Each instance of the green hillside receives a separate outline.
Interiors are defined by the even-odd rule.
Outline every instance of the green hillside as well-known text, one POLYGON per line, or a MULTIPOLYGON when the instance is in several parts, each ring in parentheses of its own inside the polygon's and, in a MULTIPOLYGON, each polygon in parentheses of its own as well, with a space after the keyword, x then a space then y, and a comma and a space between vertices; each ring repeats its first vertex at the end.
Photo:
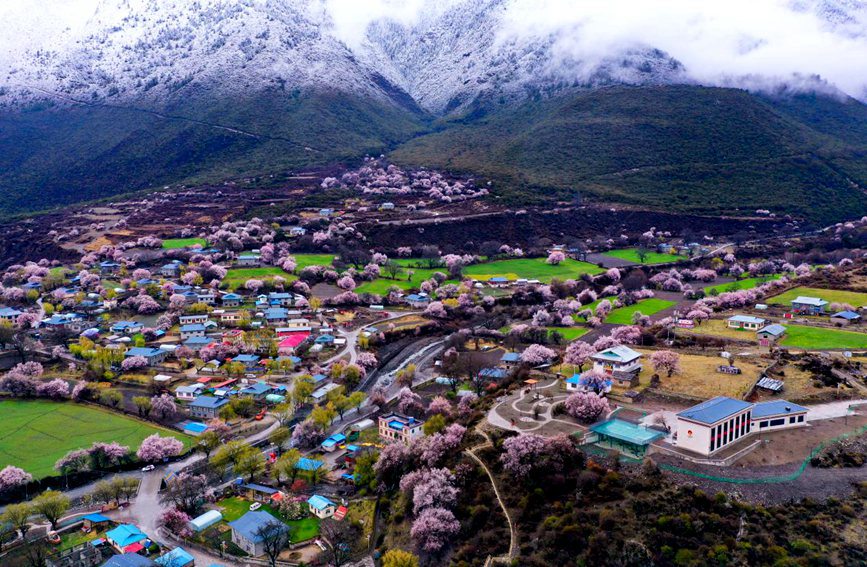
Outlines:
POLYGON ((211 181, 315 165, 326 165, 355 159, 369 152, 382 152, 422 130, 423 116, 395 106, 336 93, 262 95, 247 99, 187 101, 183 106, 161 110, 162 116, 141 110, 106 106, 40 106, 21 113, 0 113, 0 216, 53 207, 171 183, 211 181))
POLYGON ((614 201, 678 211, 713 214, 761 208, 802 215, 821 222, 867 213, 862 192, 850 182, 867 185, 867 107, 857 102, 821 98, 811 104, 808 96, 778 104, 739 90, 685 86, 662 87, 619 87, 574 93, 547 100, 529 102, 516 108, 481 107, 467 116, 440 121, 436 132, 413 139, 391 153, 392 158, 402 163, 449 168, 489 176, 498 183, 496 191, 512 202, 521 202, 572 198, 577 194, 589 199, 614 201))
POLYGON ((228 100, 194 99, 156 113, 138 109, 93 105, 45 105, 17 113, 0 112, 0 216, 60 206, 178 182, 199 183, 321 165, 353 162, 365 154, 387 151, 398 163, 439 167, 492 179, 499 202, 521 206, 581 198, 682 212, 712 214, 746 212, 767 208, 777 213, 793 213, 821 224, 867 214, 862 188, 867 186, 867 107, 857 101, 804 95, 775 99, 732 89, 673 86, 665 87, 618 87, 574 92, 549 99, 535 99, 518 106, 482 102, 466 114, 433 120, 408 104, 399 106, 337 93, 270 93, 228 100))

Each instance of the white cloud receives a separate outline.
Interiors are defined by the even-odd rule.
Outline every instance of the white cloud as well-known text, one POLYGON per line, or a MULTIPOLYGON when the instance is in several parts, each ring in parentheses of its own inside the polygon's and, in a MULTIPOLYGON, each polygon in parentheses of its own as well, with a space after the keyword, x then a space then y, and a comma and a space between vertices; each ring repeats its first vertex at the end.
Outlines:
POLYGON ((527 39, 552 34, 557 38, 552 50, 555 54, 594 62, 629 47, 640 46, 659 48, 684 64, 689 75, 706 84, 730 82, 732 77, 756 75, 786 80, 794 75, 818 75, 850 94, 863 97, 867 80, 867 3, 847 1, 832 11, 833 3, 827 0, 792 2, 780 0, 511 0, 500 33, 500 40, 527 39))

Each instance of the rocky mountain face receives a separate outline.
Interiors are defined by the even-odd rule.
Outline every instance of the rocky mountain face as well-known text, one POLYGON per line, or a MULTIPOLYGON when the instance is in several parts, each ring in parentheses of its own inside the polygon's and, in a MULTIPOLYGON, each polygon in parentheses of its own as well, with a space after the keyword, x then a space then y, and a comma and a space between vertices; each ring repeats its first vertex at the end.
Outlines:
POLYGON ((176 183, 203 183, 310 167, 350 163, 367 154, 389 153, 402 162, 462 171, 495 180, 497 197, 516 205, 581 197, 712 214, 763 208, 826 221, 867 213, 867 113, 864 71, 867 67, 867 2, 860 0, 801 0, 754 4, 766 23, 778 17, 796 29, 785 38, 766 28, 742 26, 753 14, 708 11, 687 0, 660 2, 638 14, 629 0, 589 3, 555 0, 44 0, 0 5, 0 179, 0 217, 176 183), (801 67, 797 58, 766 50, 793 38, 813 60, 801 67), (831 77, 804 71, 818 60, 831 77))

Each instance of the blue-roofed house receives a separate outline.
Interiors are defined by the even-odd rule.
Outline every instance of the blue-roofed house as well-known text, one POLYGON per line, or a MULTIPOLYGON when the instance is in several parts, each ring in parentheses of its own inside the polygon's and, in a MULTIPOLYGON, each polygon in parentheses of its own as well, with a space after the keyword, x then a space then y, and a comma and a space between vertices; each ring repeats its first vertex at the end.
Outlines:
POLYGON ((329 347, 334 345, 335 341, 335 337, 332 335, 325 334, 327 335, 321 335, 316 338, 313 343, 323 345, 323 347, 329 347))
POLYGON ((322 449, 327 452, 331 452, 337 449, 341 444, 346 442, 346 436, 341 433, 335 433, 324 440, 321 444, 322 449))
POLYGON ((194 337, 205 337, 206 329, 204 324, 196 323, 194 324, 188 324, 180 326, 180 334, 181 340, 185 340, 194 337))
POLYGON ((171 262, 163 265, 157 270, 159 274, 165 277, 177 277, 180 275, 180 271, 181 267, 179 263, 175 262, 171 262))
POLYGON ((745 315, 736 315, 727 319, 727 327, 735 329, 758 330, 765 326, 767 321, 765 319, 757 317, 745 315))
POLYGON ((846 325, 858 323, 861 321, 861 315, 857 312, 846 310, 831 315, 831 321, 839 325, 846 325))
POLYGON ((102 567, 152 567, 156 564, 150 559, 137 553, 125 553, 113 556, 100 565, 102 567))
POLYGON ((108 274, 117 272, 120 268, 120 264, 116 262, 110 261, 104 261, 99 264, 99 269, 102 274, 108 274))
POLYGON ((223 306, 228 307, 237 307, 242 303, 243 299, 241 295, 234 293, 226 293, 221 296, 221 301, 223 306))
POLYGON ((13 308, 7 307, 0 307, 0 322, 7 322, 14 323, 17 319, 23 312, 19 310, 13 308))
POLYGON ((272 307, 264 310, 264 318, 269 325, 281 325, 286 323, 289 318, 289 313, 287 309, 280 307, 272 307))
POLYGON ((85 529, 91 529, 97 526, 107 524, 110 520, 109 518, 99 513, 91 513, 83 516, 83 524, 85 529))
POLYGON ((520 364, 520 353, 514 352, 507 352, 501 356, 500 360, 501 364, 509 368, 513 367, 520 364))
POLYGON ((487 381, 492 381, 494 382, 505 379, 508 373, 505 369, 501 368, 491 367, 480 369, 478 376, 481 379, 487 381))
POLYGON ((753 432, 762 432, 766 431, 805 425, 808 408, 790 402, 785 400, 773 400, 769 401, 761 402, 756 403, 751 413, 752 425, 753 432))
POLYGON ((109 544, 122 553, 129 550, 137 544, 142 544, 149 538, 138 527, 132 524, 121 524, 115 528, 106 532, 105 537, 109 544))
POLYGON ((321 519, 329 518, 333 515, 337 507, 336 503, 321 495, 315 494, 308 499, 309 510, 312 514, 321 519))
POLYGON ((255 368, 259 364, 260 358, 258 355, 248 354, 239 354, 232 359, 233 362, 238 362, 242 364, 249 370, 255 368))
POLYGON ((247 267, 252 267, 259 266, 260 262, 260 256, 257 254, 243 254, 238 256, 237 263, 238 266, 247 267))
POLYGON ((415 308, 424 308, 428 306, 430 302, 430 297, 425 294, 419 293, 421 294, 411 294, 407 295, 404 299, 409 306, 415 308))
POLYGON ((183 345, 191 349, 195 352, 197 352, 206 347, 216 342, 213 338, 205 336, 201 337, 192 337, 184 341, 183 345))
POLYGON ((642 354, 624 345, 620 345, 598 352, 592 356, 595 371, 609 375, 615 384, 625 387, 634 387, 638 382, 638 377, 642 367, 641 360, 642 354))
POLYGON ((488 285, 492 287, 499 288, 505 287, 509 286, 510 280, 506 277, 500 276, 496 276, 488 279, 488 285))
POLYGON ((195 564, 195 558, 189 553, 181 547, 177 547, 155 559, 155 564, 161 567, 193 567, 195 564))
POLYGON ((251 511, 246 513, 238 519, 229 523, 232 533, 232 542, 243 550, 249 555, 256 557, 264 553, 262 530, 266 529, 271 525, 276 523, 282 526, 282 530, 288 531, 288 527, 269 513, 262 511, 251 511))
POLYGON ((191 416, 204 419, 213 419, 218 417, 220 411, 224 406, 228 405, 230 401, 227 397, 221 398, 209 396, 199 396, 189 404, 188 408, 191 416))
POLYGON ((149 347, 132 347, 125 352, 124 356, 127 358, 140 356, 146 359, 149 365, 153 366, 162 363, 169 354, 167 350, 149 347))
POLYGON ((143 324, 136 321, 118 321, 110 327, 111 332, 129 335, 140 332, 143 328, 143 324))
POLYGON ((240 395, 249 396, 258 401, 263 400, 266 396, 274 391, 274 388, 270 385, 263 381, 258 381, 248 385, 240 390, 240 395))
POLYGON ((786 329, 783 325, 777 324, 772 324, 764 327, 756 332, 757 337, 761 346, 769 346, 771 342, 776 342, 785 335, 786 329))
POLYGON ((808 315, 819 315, 823 313, 828 305, 828 301, 823 300, 819 298, 804 296, 800 296, 791 301, 792 310, 796 313, 808 315))
POLYGON ((751 414, 755 404, 741 400, 719 396, 677 413, 677 446, 704 455, 711 455, 728 446, 751 432, 751 414))
POLYGON ((379 434, 380 438, 387 441, 398 441, 408 444, 413 440, 422 436, 424 421, 416 418, 393 412, 384 414, 378 416, 379 434))

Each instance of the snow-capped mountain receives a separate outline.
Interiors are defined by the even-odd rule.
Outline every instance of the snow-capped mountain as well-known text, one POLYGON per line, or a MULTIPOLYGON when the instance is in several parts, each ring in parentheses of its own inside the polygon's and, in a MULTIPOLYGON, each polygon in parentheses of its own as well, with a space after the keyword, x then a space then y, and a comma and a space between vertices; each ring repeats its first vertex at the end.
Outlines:
POLYGON ((745 85, 791 80, 829 83, 853 96, 866 97, 867 67, 867 3, 859 0, 793 0, 757 8, 753 21, 746 13, 731 14, 754 3, 732 0, 730 8, 710 8, 685 0, 662 3, 649 10, 629 0, 584 4, 562 0, 419 0, 412 18, 392 18, 387 11, 358 10, 353 38, 338 24, 355 5, 387 5, 395 0, 360 0, 350 4, 329 0, 47 0, 20 10, 0 8, 0 17, 10 24, 0 35, 0 104, 13 105, 46 96, 61 96, 84 101, 157 105, 213 93, 242 95, 269 90, 318 89, 335 90, 406 104, 409 96, 421 107, 436 114, 462 107, 477 99, 502 100, 549 94, 570 88, 617 84, 737 84, 739 77, 751 77, 745 85), (798 40, 804 43, 804 56, 798 56, 798 40))

